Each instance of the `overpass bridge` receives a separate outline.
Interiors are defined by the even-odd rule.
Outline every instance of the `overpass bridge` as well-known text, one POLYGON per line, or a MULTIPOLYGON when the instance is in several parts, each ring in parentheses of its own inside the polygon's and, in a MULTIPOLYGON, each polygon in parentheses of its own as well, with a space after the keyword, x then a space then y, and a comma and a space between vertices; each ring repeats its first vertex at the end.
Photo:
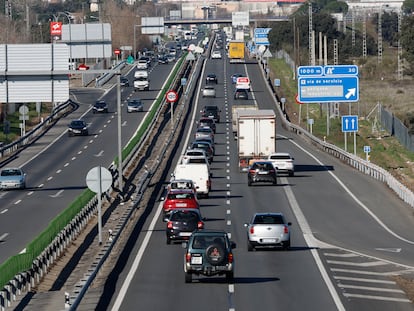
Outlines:
MULTIPOLYGON (((196 18, 188 19, 180 19, 164 17, 164 25, 168 26, 175 25, 179 25, 202 24, 232 24, 232 16, 228 17, 217 18, 199 19, 194 19, 196 18)), ((278 16, 274 17, 270 17, 250 18, 248 23, 267 22, 275 22, 288 21, 290 16, 278 16)))

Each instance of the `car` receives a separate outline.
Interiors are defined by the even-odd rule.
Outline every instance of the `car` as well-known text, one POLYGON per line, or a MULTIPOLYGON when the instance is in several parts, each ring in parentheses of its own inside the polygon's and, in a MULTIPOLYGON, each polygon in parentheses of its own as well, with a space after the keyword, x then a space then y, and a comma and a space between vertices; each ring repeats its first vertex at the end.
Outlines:
POLYGON ((216 74, 208 74, 206 77, 206 84, 210 83, 214 83, 217 84, 218 82, 216 74))
POLYGON ((197 142, 208 143, 211 147, 213 151, 213 156, 215 153, 215 147, 214 140, 210 137, 200 137, 202 138, 195 139, 194 142, 197 142))
POLYGON ((108 107, 107 103, 103 100, 100 100, 96 101, 92 108, 93 113, 108 113, 108 107))
POLYGON ((71 136, 77 136, 75 135, 83 136, 87 136, 88 134, 88 128, 87 124, 84 120, 78 119, 76 120, 72 120, 68 127, 68 135, 71 136))
POLYGON ((139 59, 139 61, 146 61, 148 66, 149 67, 150 67, 152 62, 152 56, 146 55, 142 56, 139 59))
POLYGON ((196 187, 194 183, 191 179, 177 179, 173 178, 169 183, 167 187, 167 191, 174 189, 188 189, 193 190, 193 191, 196 195, 196 187))
POLYGON ((210 142, 202 141, 194 141, 190 144, 189 149, 201 149, 205 151, 209 160, 210 164, 212 162, 214 155, 214 149, 211 144, 210 142))
POLYGON ((166 56, 169 63, 174 62, 176 60, 175 55, 169 54, 166 56))
POLYGON ((248 251, 252 251, 256 249, 256 247, 276 247, 280 246, 284 249, 289 249, 291 244, 290 241, 290 230, 291 222, 287 222, 283 214, 281 213, 262 213, 255 213, 249 223, 245 223, 244 225, 247 229, 247 245, 248 251))
POLYGON ((206 126, 211 128, 215 134, 216 132, 216 124, 214 120, 215 119, 203 117, 197 122, 197 125, 200 127, 206 127, 206 126))
POLYGON ((166 55, 161 55, 158 59, 158 63, 161 64, 168 64, 169 62, 169 61, 166 55))
POLYGON ((290 176, 294 176, 295 167, 294 164, 294 159, 289 153, 281 152, 277 152, 279 153, 274 153, 269 155, 267 159, 267 160, 271 161, 278 174, 281 173, 286 173, 290 176))
POLYGON ((234 95, 234 99, 243 99, 247 100, 248 98, 248 91, 245 89, 236 89, 234 95))
POLYGON ((206 107, 205 105, 201 111, 201 113, 202 117, 206 118, 210 118, 214 120, 217 123, 221 122, 220 121, 220 114, 221 110, 217 107, 219 106, 211 105, 207 105, 206 107))
POLYGON ((203 90, 202 91, 202 97, 216 97, 216 91, 214 87, 212 86, 205 86, 203 90))
POLYGON ((224 275, 229 283, 234 281, 234 268, 235 264, 233 251, 236 247, 236 243, 232 242, 229 238, 227 232, 220 230, 204 230, 197 230, 192 233, 187 241, 182 244, 185 249, 184 260, 185 283, 191 283, 194 275, 201 275, 209 277, 219 275, 224 275))
POLYGON ((149 66, 148 67, 148 63, 147 60, 143 59, 139 59, 136 66, 137 70, 147 70, 149 66))
POLYGON ((237 78, 245 76, 243 74, 239 73, 234 73, 236 74, 232 74, 231 77, 232 84, 236 84, 237 80, 237 78))
POLYGON ((180 208, 188 208, 199 209, 199 203, 196 195, 192 189, 171 189, 166 194, 165 198, 162 198, 163 202, 163 215, 164 215, 163 219, 168 219, 170 212, 175 209, 180 208))
POLYGON ((143 104, 141 100, 142 99, 129 99, 127 102, 127 111, 128 113, 135 112, 142 112, 144 108, 143 104))
POLYGON ((221 59, 222 57, 222 55, 220 51, 216 50, 211 53, 211 58, 214 59, 221 59))
POLYGON ((210 164, 211 160, 208 156, 205 150, 201 149, 197 148, 199 149, 187 149, 185 153, 182 157, 182 163, 206 163, 210 164))
POLYGON ((169 55, 171 55, 175 57, 177 53, 175 48, 170 48, 169 51, 169 55))
POLYGON ((89 66, 83 63, 81 64, 77 67, 77 70, 83 71, 85 70, 89 70, 90 68, 89 66))
POLYGON ((120 85, 125 87, 129 87, 130 86, 129 81, 129 79, 127 77, 123 76, 121 76, 120 79, 120 85))
POLYGON ((0 189, 4 190, 5 189, 25 189, 26 187, 26 174, 21 168, 15 167, 7 167, 2 169, 1 168, 0 177, 0 189))
POLYGON ((166 243, 170 245, 172 241, 179 241, 188 240, 190 236, 195 230, 199 230, 204 228, 204 224, 203 219, 201 215, 200 210, 196 209, 178 209, 172 211, 169 216, 166 226, 166 243))
POLYGON ((214 131, 209 127, 198 127, 195 133, 195 139, 197 140, 202 139, 206 137, 211 139, 214 143, 214 131))
POLYGON ((255 183, 269 182, 276 186, 277 182, 277 175, 276 170, 273 166, 272 162, 268 161, 255 161, 249 166, 247 175, 248 181, 248 186, 251 186, 255 183))

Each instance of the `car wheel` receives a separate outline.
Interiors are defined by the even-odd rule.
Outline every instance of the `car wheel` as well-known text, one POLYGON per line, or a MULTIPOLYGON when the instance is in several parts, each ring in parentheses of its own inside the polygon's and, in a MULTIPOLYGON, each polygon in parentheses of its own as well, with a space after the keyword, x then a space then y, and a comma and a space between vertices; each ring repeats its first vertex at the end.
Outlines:
POLYGON ((290 239, 287 241, 283 242, 283 249, 286 250, 290 249, 290 239))
POLYGON ((185 283, 191 283, 192 281, 192 274, 188 272, 186 272, 185 275, 185 283))
POLYGON ((248 178, 248 186, 252 186, 252 182, 250 178, 248 178))
POLYGON ((166 244, 170 245, 171 243, 171 238, 167 236, 166 240, 166 244))
POLYGON ((273 185, 277 185, 277 179, 275 178, 273 182, 273 185))
POLYGON ((292 171, 290 172, 289 173, 290 178, 291 177, 294 176, 294 172, 292 171))
POLYGON ((247 248, 249 252, 253 251, 256 249, 254 247, 248 239, 247 244, 247 248))
POLYGON ((221 245, 217 244, 213 244, 209 246, 208 246, 206 250, 206 257, 208 262, 213 265, 218 265, 222 264, 226 257, 225 251, 223 247, 221 245))

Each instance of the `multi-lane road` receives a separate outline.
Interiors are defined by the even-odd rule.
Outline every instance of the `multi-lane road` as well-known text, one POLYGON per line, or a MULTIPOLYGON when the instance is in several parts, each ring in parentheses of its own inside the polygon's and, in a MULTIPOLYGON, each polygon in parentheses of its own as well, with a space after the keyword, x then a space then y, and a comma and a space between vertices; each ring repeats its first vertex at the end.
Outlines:
MULTIPOLYGON (((109 277, 96 310, 253 310, 257 309, 320 310, 414 310, 413 305, 391 276, 412 272, 414 268, 414 237, 412 209, 403 203, 380 182, 372 180, 301 140, 281 127, 281 122, 277 122, 276 150, 289 152, 294 156, 297 170, 294 177, 280 177, 278 186, 260 186, 248 187, 246 174, 239 172, 237 162, 237 144, 232 135, 231 114, 234 87, 229 77, 236 72, 247 73, 252 81, 251 101, 255 100, 260 108, 275 109, 275 103, 265 84, 262 74, 257 64, 231 64, 225 58, 206 61, 199 87, 194 96, 191 121, 186 125, 189 138, 183 137, 179 150, 186 147, 192 136, 202 105, 213 103, 222 109, 221 122, 217 125, 216 144, 216 155, 212 164, 212 192, 209 199, 200 199, 202 213, 206 220, 206 228, 225 229, 237 245, 234 252, 236 264, 234 284, 228 284, 222 277, 198 278, 191 284, 185 284, 183 268, 184 251, 180 244, 166 245, 165 224, 160 217, 161 201, 153 204, 151 213, 126 260, 122 256, 109 277), (289 251, 262 250, 247 252, 245 224, 256 211, 281 211, 292 224, 292 247, 289 251), (217 98, 209 99, 199 96, 206 74, 211 72, 218 75, 217 98)), ((87 170, 97 165, 108 166, 116 154, 116 120, 114 112, 116 95, 113 90, 104 95, 110 106, 110 114, 93 115, 88 109, 100 94, 87 91, 74 94, 82 105, 70 118, 83 116, 90 125, 90 136, 68 138, 65 134, 67 120, 63 120, 55 127, 63 133, 54 143, 32 161, 19 159, 29 175, 27 190, 1 193, 0 235, 8 232, 8 238, 0 246, 0 261, 19 251, 37 234, 86 187, 85 178, 87 170)), ((126 115, 123 110, 123 145, 131 136, 142 118, 140 114, 126 115)), ((151 87, 152 91, 133 94, 132 88, 123 89, 123 99, 133 95, 144 99, 146 111, 157 92, 151 87)), ((163 80, 171 66, 157 66, 152 73, 151 83, 159 89, 163 80)), ((176 154, 173 163, 179 160, 176 154)))

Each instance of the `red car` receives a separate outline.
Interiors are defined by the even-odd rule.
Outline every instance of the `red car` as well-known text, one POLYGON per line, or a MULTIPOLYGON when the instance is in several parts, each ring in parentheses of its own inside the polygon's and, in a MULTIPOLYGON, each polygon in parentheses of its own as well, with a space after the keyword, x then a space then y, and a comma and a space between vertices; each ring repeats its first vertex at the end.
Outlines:
POLYGON ((163 218, 166 222, 172 210, 176 209, 185 208, 190 208, 199 209, 199 203, 196 195, 192 189, 172 189, 168 191, 163 204, 163 210, 164 216, 163 218))

